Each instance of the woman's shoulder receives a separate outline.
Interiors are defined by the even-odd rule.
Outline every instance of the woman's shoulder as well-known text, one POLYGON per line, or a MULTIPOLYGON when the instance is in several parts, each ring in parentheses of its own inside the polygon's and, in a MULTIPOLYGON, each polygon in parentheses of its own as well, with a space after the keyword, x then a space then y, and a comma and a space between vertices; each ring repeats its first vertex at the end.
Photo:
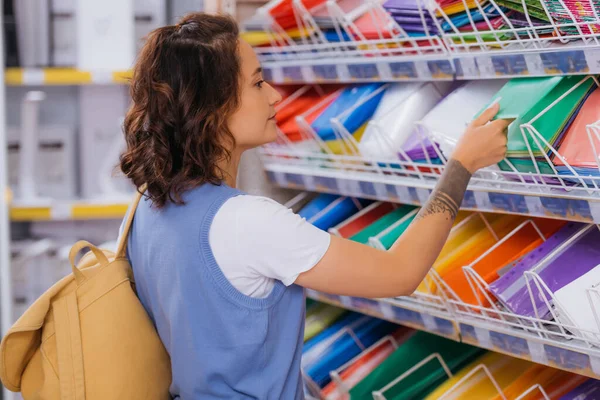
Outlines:
POLYGON ((230 198, 225 201, 217 213, 217 217, 223 217, 236 219, 238 221, 259 222, 266 217, 282 213, 292 212, 288 208, 273 200, 266 197, 247 194, 241 194, 230 198))

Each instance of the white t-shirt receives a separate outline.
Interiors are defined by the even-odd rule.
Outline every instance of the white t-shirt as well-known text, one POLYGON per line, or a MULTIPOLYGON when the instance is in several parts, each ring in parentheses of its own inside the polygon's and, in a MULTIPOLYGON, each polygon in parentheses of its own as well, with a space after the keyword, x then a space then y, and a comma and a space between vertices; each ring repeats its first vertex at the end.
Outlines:
POLYGON ((245 295, 257 298, 267 297, 271 291, 276 280, 280 280, 287 286, 293 284, 299 275, 315 266, 321 259, 329 248, 330 234, 315 227, 286 207, 268 198, 248 195, 240 195, 227 200, 215 215, 209 234, 209 242, 215 258, 223 273, 233 286, 245 295))

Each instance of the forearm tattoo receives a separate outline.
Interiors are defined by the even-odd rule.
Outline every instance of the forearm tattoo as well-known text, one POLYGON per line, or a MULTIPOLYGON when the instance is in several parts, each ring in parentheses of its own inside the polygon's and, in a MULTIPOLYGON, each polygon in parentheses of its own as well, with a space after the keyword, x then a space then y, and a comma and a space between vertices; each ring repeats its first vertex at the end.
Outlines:
POLYGON ((434 214, 447 214, 447 219, 455 220, 471 177, 470 172, 457 160, 451 159, 448 163, 443 174, 431 195, 426 203, 421 209, 416 218, 418 220, 434 214))

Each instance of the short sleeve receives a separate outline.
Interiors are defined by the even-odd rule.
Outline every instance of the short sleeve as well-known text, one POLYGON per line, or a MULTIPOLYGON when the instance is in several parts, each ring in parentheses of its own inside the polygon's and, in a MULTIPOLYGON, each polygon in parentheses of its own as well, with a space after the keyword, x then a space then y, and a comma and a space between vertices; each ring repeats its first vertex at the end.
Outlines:
POLYGON ((247 275, 247 279, 258 278, 269 278, 279 280, 286 285, 292 285, 299 275, 315 266, 328 250, 330 243, 330 235, 312 225, 289 209, 270 199, 257 196, 243 195, 229 199, 220 209, 211 228, 211 243, 218 241, 217 236, 230 243, 227 259, 236 264, 237 274, 247 275))

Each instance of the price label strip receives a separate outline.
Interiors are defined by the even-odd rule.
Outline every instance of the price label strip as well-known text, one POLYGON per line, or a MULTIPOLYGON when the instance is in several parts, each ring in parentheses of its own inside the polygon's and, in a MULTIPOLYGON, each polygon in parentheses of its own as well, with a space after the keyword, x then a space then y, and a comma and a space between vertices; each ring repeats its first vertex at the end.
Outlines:
POLYGON ((535 342, 531 340, 527 340, 531 360, 537 363, 548 365, 548 361, 546 353, 543 344, 538 342, 535 342))
POLYGON ((535 53, 525 54, 525 60, 529 74, 533 76, 542 76, 546 75, 543 61, 540 55, 535 53))
POLYGON ((480 77, 493 77, 496 75, 495 70, 493 63, 493 62, 490 56, 478 56, 477 59, 477 63, 480 77))

